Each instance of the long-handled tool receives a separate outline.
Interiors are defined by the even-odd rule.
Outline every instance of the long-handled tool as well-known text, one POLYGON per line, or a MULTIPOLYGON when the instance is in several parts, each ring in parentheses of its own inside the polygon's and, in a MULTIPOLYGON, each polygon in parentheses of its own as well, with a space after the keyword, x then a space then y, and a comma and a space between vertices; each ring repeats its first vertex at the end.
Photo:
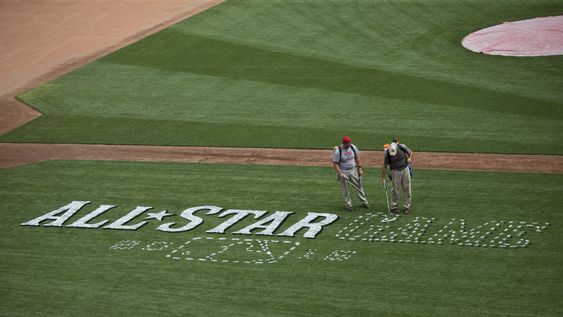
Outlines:
POLYGON ((384 180, 383 183, 385 191, 387 205, 388 211, 388 216, 384 218, 384 219, 380 222, 385 223, 391 222, 397 220, 399 217, 399 215, 396 215, 392 216, 391 214, 389 200, 386 180, 384 180))
MULTIPOLYGON (((345 177, 346 182, 348 182, 348 184, 349 184, 358 191, 360 191, 362 190, 353 183, 352 182, 348 177, 345 177)), ((361 184, 361 176, 360 178, 360 186, 361 184)))

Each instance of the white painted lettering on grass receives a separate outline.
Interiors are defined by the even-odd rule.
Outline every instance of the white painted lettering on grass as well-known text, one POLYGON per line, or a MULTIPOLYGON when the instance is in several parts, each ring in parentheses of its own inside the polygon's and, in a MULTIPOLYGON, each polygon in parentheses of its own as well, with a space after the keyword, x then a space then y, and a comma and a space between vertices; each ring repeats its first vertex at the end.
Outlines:
POLYGON ((293 237, 296 232, 304 228, 310 228, 302 235, 307 238, 313 238, 326 226, 332 223, 338 219, 338 216, 334 214, 324 213, 313 213, 309 212, 307 216, 280 234, 277 235, 282 236, 289 236, 293 237), (318 222, 313 222, 318 218, 325 218, 318 222))
MULTIPOLYGON (((78 217, 78 215, 91 201, 74 201, 64 206, 21 224, 23 226, 48 227, 63 227, 89 229, 138 230, 150 222, 160 222, 154 230, 169 233, 185 233, 204 225, 203 215, 213 218, 228 218, 212 228, 204 228, 205 233, 224 234, 231 229, 231 234, 294 237, 301 231, 304 238, 314 239, 328 226, 336 222, 339 218, 337 214, 318 212, 309 212, 300 218, 296 218, 297 214, 290 211, 276 211, 272 213, 262 210, 224 209, 218 206, 207 205, 188 208, 176 215, 165 210, 158 212, 146 212, 153 208, 139 206, 112 222, 110 219, 100 219, 96 222, 95 218, 115 218, 121 216, 116 214, 117 205, 112 204, 102 205, 78 217), (174 221, 162 223, 163 219, 174 216, 188 221, 181 225, 174 221), (135 220, 145 213, 149 214, 143 219, 135 220), (74 217, 78 218, 71 223, 64 225, 74 217), (245 227, 235 228, 246 221, 245 227), (292 224, 284 225, 289 220, 293 220, 292 224), (253 224, 247 222, 255 218, 253 224)), ((530 232, 542 233, 549 227, 549 223, 522 221, 490 220, 468 228, 464 219, 451 219, 447 222, 427 217, 404 217, 392 222, 382 222, 389 214, 381 212, 359 215, 336 234, 339 239, 349 241, 404 243, 439 245, 452 245, 468 247, 479 247, 512 249, 525 248, 531 244, 529 237, 530 232)))
POLYGON ((386 217, 386 213, 368 213, 358 217, 336 234, 339 239, 350 241, 386 242, 397 243, 410 243, 442 245, 446 244, 469 247, 510 248, 514 249, 527 247, 531 242, 525 237, 527 233, 526 229, 532 229, 538 233, 542 233, 549 227, 549 223, 543 223, 520 221, 489 221, 468 229, 464 219, 452 219, 444 224, 438 224, 435 218, 416 217, 408 222, 381 223, 380 218, 386 217))
POLYGON ((110 220, 104 220, 97 223, 91 224, 87 222, 93 219, 109 210, 116 207, 115 205, 101 205, 101 206, 92 212, 81 218, 69 225, 66 226, 68 227, 81 228, 98 228, 100 227, 109 221, 110 220))
MULTIPOLYGON (((296 212, 288 211, 276 211, 268 216, 268 211, 256 210, 229 209, 225 210, 221 207, 209 205, 188 208, 179 213, 179 217, 188 221, 182 225, 173 221, 159 224, 155 230, 168 233, 181 233, 194 230, 204 223, 204 218, 195 214, 205 211, 205 215, 212 216, 216 218, 228 218, 220 224, 206 231, 206 233, 223 234, 232 227, 249 218, 258 219, 253 223, 233 232, 233 234, 274 236, 275 235, 293 237, 304 228, 303 237, 314 238, 321 232, 323 228, 335 222, 338 218, 337 214, 310 212, 283 231, 282 226, 296 212)), ((107 218, 94 223, 89 223, 101 215, 112 216, 117 205, 101 205, 96 209, 84 215, 70 224, 64 225, 67 221, 85 207, 91 201, 74 201, 62 207, 20 225, 25 226, 65 227, 74 228, 96 229, 100 228, 119 230, 137 230, 144 226, 151 221, 160 221, 174 215, 166 210, 158 212, 149 212, 153 207, 138 206, 125 215, 112 222, 107 218), (140 218, 146 211, 148 215, 141 221, 132 224, 136 218, 140 218), (51 222, 43 223, 50 220, 51 222)))
POLYGON ((230 209, 225 211, 218 215, 218 217, 224 217, 228 215, 235 215, 227 220, 216 227, 212 229, 207 231, 207 233, 217 233, 224 234, 225 230, 237 223, 249 215, 253 215, 257 219, 268 211, 248 210, 234 210, 230 209))
POLYGON ((234 232, 234 234, 245 234, 250 235, 252 230, 259 229, 265 229, 254 234, 258 235, 274 235, 274 231, 279 228, 282 223, 286 220, 289 215, 293 214, 293 212, 276 211, 275 213, 260 220, 238 231, 234 232))
POLYGON ((215 214, 221 211, 222 209, 221 207, 213 206, 200 206, 196 207, 189 208, 185 210, 180 213, 180 217, 181 217, 189 221, 186 225, 178 228, 172 228, 172 226, 176 224, 175 222, 165 223, 159 226, 157 230, 165 232, 183 232, 191 230, 203 223, 203 218, 193 215, 197 211, 204 210, 208 210, 207 214, 215 214))
POLYGON ((129 222, 146 211, 152 209, 152 207, 145 207, 139 206, 133 210, 126 215, 120 218, 116 221, 104 227, 104 228, 108 229, 125 230, 136 230, 145 225, 148 221, 143 221, 133 225, 125 225, 129 222))
POLYGON ((83 207, 91 202, 89 201, 73 201, 67 205, 48 213, 44 215, 29 221, 21 224, 23 226, 40 226, 40 223, 46 220, 53 220, 52 222, 47 224, 43 224, 42 226, 50 226, 61 227, 66 221, 83 207))

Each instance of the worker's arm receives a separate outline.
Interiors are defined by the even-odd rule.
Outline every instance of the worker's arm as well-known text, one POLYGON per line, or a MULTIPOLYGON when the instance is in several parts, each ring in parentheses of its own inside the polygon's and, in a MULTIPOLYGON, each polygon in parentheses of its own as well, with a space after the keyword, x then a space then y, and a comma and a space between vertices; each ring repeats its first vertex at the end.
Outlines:
POLYGON ((405 153, 407 157, 409 163, 411 163, 411 162, 413 158, 413 151, 409 149, 406 145, 402 144, 399 145, 399 146, 405 153))
POLYGON ((339 177, 347 179, 345 178, 347 178, 345 174, 344 174, 340 168, 339 163, 335 162, 333 162, 333 166, 334 168, 337 172, 339 176, 339 177))
POLYGON ((343 172, 342 171, 339 164, 340 160, 340 156, 339 147, 337 146, 336 145, 333 149, 333 155, 332 157, 333 167, 337 172, 339 176, 339 177, 347 179, 345 178, 347 178, 343 172))
POLYGON ((355 162, 358 169, 358 172, 359 176, 363 176, 363 169, 358 156, 355 157, 355 162))

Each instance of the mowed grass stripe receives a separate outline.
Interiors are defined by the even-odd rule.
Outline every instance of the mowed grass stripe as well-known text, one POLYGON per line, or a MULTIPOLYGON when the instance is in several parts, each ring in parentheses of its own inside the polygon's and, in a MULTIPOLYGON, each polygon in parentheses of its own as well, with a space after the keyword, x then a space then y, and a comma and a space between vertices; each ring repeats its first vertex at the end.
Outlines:
POLYGON ((344 133, 351 133, 363 147, 377 149, 395 133, 420 150, 444 151, 563 154, 561 134, 563 94, 559 88, 563 84, 562 57, 530 58, 511 58, 484 56, 464 50, 459 43, 467 33, 492 24, 538 16, 559 14, 562 8, 558 2, 547 0, 490 2, 486 1, 276 1, 232 0, 227 2, 25 94, 19 98, 46 113, 43 117, 1 138, 5 142, 41 142, 234 146, 247 147, 328 148, 344 133), (538 149, 537 143, 550 145, 538 149))
MULTIPOLYGON (((333 172, 330 168, 228 165, 50 161, 39 164, 0 171, 0 214, 3 220, 0 226, 0 314, 19 316, 38 314, 72 316, 85 314, 93 316, 215 315, 275 316, 342 315, 425 315, 450 316, 455 313, 465 315, 561 315, 563 308, 558 299, 563 279, 560 264, 563 219, 556 206, 561 206, 562 175, 418 171, 414 179, 414 213, 397 221, 399 227, 418 216, 436 218, 434 231, 453 219, 465 219, 468 228, 498 220, 552 223, 544 233, 537 233, 530 229, 525 236, 533 242, 528 248, 512 249, 473 248, 448 245, 439 246, 339 240, 335 234, 366 211, 358 208, 352 213, 344 211, 333 172), (155 211, 166 209, 176 214, 188 207, 210 204, 232 209, 285 210, 296 212, 282 229, 312 210, 339 214, 340 219, 312 240, 302 238, 300 234, 293 238, 231 235, 237 230, 253 222, 249 218, 218 236, 204 233, 225 219, 200 214, 205 222, 192 231, 175 234, 155 231, 159 222, 153 220, 137 231, 35 227, 23 227, 19 225, 74 200, 92 200, 92 204, 68 221, 74 221, 101 204, 117 204, 116 208, 92 222, 105 219, 115 220, 137 206, 153 206, 155 211), (166 258, 166 252, 147 252, 140 249, 152 241, 166 241, 178 246, 198 236, 211 237, 287 240, 302 243, 296 251, 277 263, 260 265, 173 260, 166 258), (334 250, 357 251, 348 262, 330 262, 323 259, 334 250), (116 251, 108 248, 121 240, 138 240, 142 242, 136 249, 116 251), (314 248, 316 253, 310 260, 298 258, 314 248)), ((385 198, 377 177, 379 171, 368 169, 365 181, 373 212, 385 211, 385 198)), ((198 250, 211 252, 221 249, 215 244, 198 250)), ((182 224, 186 221, 177 216, 164 219, 182 224)), ((230 255, 243 257, 240 250, 230 255)))

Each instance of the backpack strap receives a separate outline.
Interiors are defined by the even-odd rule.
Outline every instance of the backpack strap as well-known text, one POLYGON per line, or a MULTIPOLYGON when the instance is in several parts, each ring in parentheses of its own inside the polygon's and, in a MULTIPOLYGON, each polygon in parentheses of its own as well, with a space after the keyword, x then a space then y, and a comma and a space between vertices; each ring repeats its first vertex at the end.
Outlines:
MULTIPOLYGON (((342 162, 343 158, 342 160, 342 154, 343 150, 342 146, 338 146, 339 152, 339 163, 342 162)), ((357 158, 357 152, 354 145, 352 144, 351 143, 350 147, 352 150, 354 154, 355 158, 357 158)))

